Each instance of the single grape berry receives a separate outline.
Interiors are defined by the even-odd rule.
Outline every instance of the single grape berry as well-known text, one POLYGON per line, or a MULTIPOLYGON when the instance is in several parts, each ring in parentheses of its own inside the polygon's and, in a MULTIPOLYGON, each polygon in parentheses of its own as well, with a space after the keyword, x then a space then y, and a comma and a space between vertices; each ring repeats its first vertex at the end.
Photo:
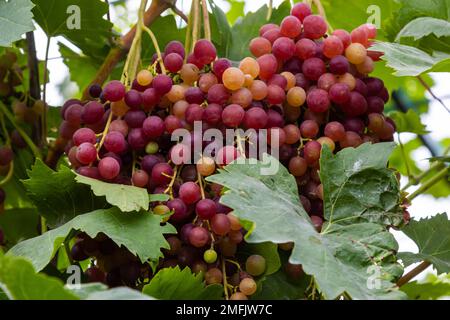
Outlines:
POLYGON ((206 263, 210 264, 216 262, 217 258, 217 252, 213 249, 209 249, 205 251, 203 257, 206 263))

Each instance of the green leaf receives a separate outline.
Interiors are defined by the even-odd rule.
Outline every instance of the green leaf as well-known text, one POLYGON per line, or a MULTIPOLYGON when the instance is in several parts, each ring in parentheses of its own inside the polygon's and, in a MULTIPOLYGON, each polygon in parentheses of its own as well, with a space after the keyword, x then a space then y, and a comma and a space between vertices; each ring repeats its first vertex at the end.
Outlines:
MULTIPOLYGON (((246 241, 252 243, 271 242, 278 243, 294 242, 294 248, 289 260, 292 264, 301 264, 306 273, 315 277, 319 289, 326 298, 333 299, 346 291, 353 299, 381 299, 404 298, 403 294, 399 292, 392 281, 403 273, 402 268, 397 264, 394 254, 398 246, 393 236, 380 224, 362 222, 349 225, 329 224, 324 233, 318 233, 301 205, 295 180, 283 166, 274 158, 266 156, 264 160, 256 163, 233 163, 206 180, 223 185, 228 189, 221 199, 224 204, 234 209, 234 213, 241 219, 254 222, 246 241), (276 175, 261 175, 261 170, 268 167, 279 168, 276 175), (367 287, 368 280, 377 278, 377 289, 367 287), (379 274, 374 276, 374 270, 379 274)), ((372 173, 376 174, 384 155, 374 156, 372 173)), ((379 192, 389 192, 393 182, 389 179, 379 186, 379 192)), ((351 168, 365 168, 355 156, 351 168)), ((353 212, 348 212, 350 218, 354 220, 353 212)), ((384 144, 385 148, 391 149, 390 144, 384 144)), ((328 164, 321 162, 321 169, 328 164)), ((363 151, 368 146, 362 146, 363 151)), ((383 173, 384 168, 378 170, 383 173)))
POLYGON ((230 5, 230 9, 226 14, 227 20, 228 20, 230 24, 234 24, 237 19, 244 16, 244 12, 245 2, 240 0, 227 0, 230 5))
POLYGON ((137 256, 144 262, 149 259, 154 261, 159 259, 162 255, 160 248, 170 248, 163 235, 176 232, 175 228, 169 224, 160 225, 161 217, 145 212, 129 214, 125 214, 117 208, 109 208, 95 211, 77 216, 72 220, 58 228, 49 231, 40 236, 20 242, 7 253, 13 255, 27 257, 38 271, 42 270, 54 256, 71 230, 77 230, 82 231, 93 237, 102 232, 112 239, 117 245, 126 247, 131 252, 137 256))
MULTIPOLYGON (((447 175, 447 179, 441 179, 425 192, 424 194, 428 194, 431 195, 436 198, 445 198, 449 196, 450 196, 450 180, 448 176, 447 175)), ((435 169, 430 171, 425 178, 422 179, 422 183, 425 183, 438 173, 439 169, 435 169)))
POLYGON ((209 16, 210 16, 210 23, 212 39, 213 42, 216 47, 219 57, 229 57, 229 52, 234 40, 231 34, 231 28, 226 16, 226 15, 218 5, 213 1, 209 0, 209 2, 212 12, 209 16))
POLYGON ((442 214, 438 214, 430 218, 420 219, 419 221, 411 220, 409 224, 402 228, 402 231, 417 244, 419 251, 417 254, 409 252, 405 252, 399 253, 399 258, 401 258, 405 266, 408 266, 416 262, 427 261, 433 264, 433 265, 439 273, 446 273, 450 271, 450 220, 449 222, 446 212, 442 214))
POLYGON ((380 51, 384 53, 381 59, 385 60, 388 66, 395 70, 395 75, 400 77, 403 76, 417 76, 430 71, 439 63, 443 63, 450 59, 450 54, 441 53, 435 52, 433 56, 423 51, 414 47, 396 43, 384 42, 377 42, 370 48, 373 50, 380 51))
POLYGON ((423 146, 420 140, 417 138, 407 142, 407 143, 403 144, 403 153, 400 145, 397 146, 392 153, 389 159, 389 167, 395 169, 403 175, 408 177, 408 167, 411 175, 419 175, 422 171, 418 167, 413 157, 413 152, 419 148, 423 146))
POLYGON ((384 225, 391 225, 398 226, 403 220, 403 214, 399 207, 399 185, 394 172, 386 167, 390 155, 395 146, 395 143, 380 143, 376 144, 364 144, 357 148, 346 148, 335 155, 327 148, 323 149, 320 164, 320 175, 324 191, 324 215, 330 226, 335 223, 347 225, 358 222, 372 222, 384 225))
POLYGON ((35 208, 17 208, 15 209, 9 209, 0 214, 0 228, 3 230, 6 242, 6 247, 9 248, 21 241, 34 237, 38 235, 39 216, 35 208))
POLYGON ((23 181, 30 198, 37 207, 41 215, 45 217, 49 226, 54 227, 60 226, 78 215, 98 209, 106 207, 106 203, 103 198, 96 198, 88 186, 78 184, 74 179, 76 175, 72 170, 65 166, 61 166, 58 171, 54 171, 45 165, 41 160, 37 159, 29 174, 29 179, 23 181))
POLYGON ((88 283, 72 286, 66 288, 78 297, 83 300, 153 300, 153 298, 143 294, 140 292, 127 287, 119 287, 108 289, 108 287, 102 283, 88 283))
POLYGON ((248 256, 256 254, 264 257, 266 261, 266 270, 262 276, 267 276, 272 274, 276 272, 280 269, 281 265, 280 258, 278 252, 278 247, 276 244, 269 242, 253 244, 246 244, 240 249, 238 254, 242 256, 244 261, 248 256))
POLYGON ((109 50, 108 39, 112 37, 111 29, 113 24, 104 18, 108 11, 108 6, 105 2, 98 0, 32 0, 36 6, 33 10, 35 20, 49 37, 62 36, 71 42, 85 53, 95 57, 104 58, 109 50), (75 23, 77 19, 81 19, 79 25, 75 23))
POLYGON ((32 21, 33 15, 31 11, 34 5, 30 0, 16 0, 12 1, 0 0, 0 28, 1 32, 0 37, 0 46, 7 47, 11 46, 13 42, 20 40, 23 34, 34 30, 34 26, 32 21))
POLYGON ((117 207, 124 212, 130 212, 143 210, 147 211, 149 208, 149 199, 148 192, 146 189, 133 186, 109 183, 87 177, 80 175, 76 175, 75 180, 79 183, 89 185, 93 192, 97 196, 105 196, 108 203, 117 207))
POLYGON ((35 270, 30 262, 23 258, 4 255, 0 253, 0 286, 5 292, 9 299, 26 300, 77 300, 76 296, 64 288, 62 281, 56 278, 53 278, 43 274, 36 274, 35 270))
POLYGON ((82 94, 82 89, 87 87, 95 76, 97 71, 101 65, 101 60, 90 57, 86 55, 74 52, 73 50, 61 43, 59 43, 59 50, 65 64, 69 69, 70 80, 76 83, 79 89, 79 98, 82 94))
POLYGON ((156 300, 148 295, 145 295, 136 290, 131 289, 127 287, 118 287, 107 290, 94 292, 88 295, 84 300, 156 300))
POLYGON ((396 131, 400 133, 403 132, 408 132, 423 135, 428 133, 424 124, 422 124, 420 117, 414 110, 410 109, 405 113, 398 111, 394 111, 389 113, 389 117, 390 117, 395 121, 396 125, 396 131))
POLYGON ((61 113, 61 107, 50 107, 47 112, 47 119, 48 137, 52 137, 56 139, 58 137, 60 124, 62 122, 61 113))
POLYGON ((437 36, 437 37, 450 36, 450 22, 442 19, 438 19, 430 17, 421 17, 423 18, 418 18, 408 23, 398 34, 396 40, 398 42, 404 37, 411 37, 417 40, 422 38, 428 35, 433 34, 437 36))
POLYGON ((182 271, 178 265, 174 268, 165 268, 160 270, 152 279, 149 284, 145 285, 143 289, 144 294, 163 300, 218 300, 222 298, 223 290, 221 285, 212 285, 206 286, 203 282, 203 276, 201 273, 197 274, 193 274, 189 268, 185 267, 182 271))
POLYGON ((166 194, 149 194, 149 202, 161 202, 168 201, 170 197, 166 194))
POLYGON ((327 14, 327 19, 334 29, 344 29, 350 31, 363 24, 369 22, 373 23, 377 22, 375 18, 380 18, 380 25, 378 29, 378 39, 386 39, 385 31, 390 23, 388 19, 389 19, 394 11, 400 7, 396 1, 388 0, 379 0, 375 1, 371 0, 360 0, 351 2, 351 4, 346 0, 322 0, 321 3, 322 3, 327 14), (349 14, 349 6, 351 6, 351 14, 349 14))
POLYGON ((442 274, 438 276, 433 274, 429 274, 424 281, 419 282, 417 281, 411 282, 406 284, 401 287, 401 290, 407 294, 410 299, 419 300, 436 300, 440 298, 448 298, 450 295, 450 274, 442 274))

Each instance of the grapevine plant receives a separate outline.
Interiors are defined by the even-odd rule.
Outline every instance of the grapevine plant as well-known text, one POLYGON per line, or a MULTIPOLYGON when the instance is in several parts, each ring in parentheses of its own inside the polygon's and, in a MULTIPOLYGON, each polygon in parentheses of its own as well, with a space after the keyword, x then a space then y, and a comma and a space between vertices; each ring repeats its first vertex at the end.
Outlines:
POLYGON ((447 1, 381 1, 375 9, 369 1, 359 1, 349 18, 348 1, 286 1, 276 8, 269 5, 244 15, 242 2, 230 1, 231 9, 226 14, 214 1, 192 0, 189 12, 183 13, 174 0, 141 0, 135 25, 123 36, 110 20, 109 7, 122 5, 95 0, 80 0, 70 11, 71 1, 26 0, 0 1, 0 44, 0 248, 0 298, 5 299, 354 299, 433 299, 448 295, 450 223, 445 212, 420 220, 411 219, 408 210, 417 196, 427 193, 439 198, 449 196, 448 141, 431 146, 420 117, 428 108, 425 91, 437 99, 428 73, 450 71, 450 20, 447 1), (59 42, 59 51, 81 93, 59 106, 48 106, 47 88, 49 69, 50 40, 61 35, 80 51, 59 42), (427 170, 421 171, 410 154, 423 145, 434 155, 427 170), (391 230, 402 231, 418 245, 418 253, 402 252, 391 230), (33 30, 38 25, 48 36, 44 61, 38 61, 33 30), (421 283, 412 279, 431 265, 440 275, 421 283), (234 128, 232 139, 205 139, 203 134, 213 129, 222 134, 234 128), (266 151, 251 155, 249 149, 256 144, 267 145, 266 151), (414 133, 415 139, 402 144, 399 133, 414 133), (400 186, 401 175, 408 181, 400 186))

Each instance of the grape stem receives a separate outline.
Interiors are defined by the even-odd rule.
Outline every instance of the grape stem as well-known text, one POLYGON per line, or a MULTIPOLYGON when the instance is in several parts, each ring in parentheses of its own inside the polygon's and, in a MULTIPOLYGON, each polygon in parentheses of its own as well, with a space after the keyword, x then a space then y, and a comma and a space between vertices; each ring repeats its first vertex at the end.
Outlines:
POLYGON ((267 17, 266 15, 266 19, 268 22, 271 18, 273 10, 273 0, 269 0, 268 8, 267 17))
POLYGON ((198 171, 197 173, 198 181, 201 193, 202 199, 205 199, 205 194, 202 178, 201 174, 198 171))
MULTIPOLYGON (((169 192, 170 198, 173 199, 173 186, 175 182, 176 178, 178 174, 178 165, 176 165, 174 169, 174 172, 172 177, 171 175, 171 180, 168 186, 165 190, 164 193, 165 193, 169 192)), ((164 176, 164 173, 163 174, 164 176)))
POLYGON ((446 167, 440 171, 427 181, 423 184, 415 191, 406 198, 410 201, 422 194, 428 190, 438 182, 447 176, 449 172, 449 168, 446 167))
POLYGON ((146 27, 143 23, 143 21, 141 21, 142 26, 143 30, 147 32, 147 33, 150 37, 156 50, 162 73, 162 74, 166 74, 167 73, 163 62, 162 56, 158 42, 154 34, 151 30, 150 28, 146 27))
POLYGON ((404 159, 406 169, 409 181, 410 180, 411 180, 413 176, 411 173, 411 170, 409 164, 407 160, 408 159, 405 151, 404 146, 402 142, 400 137, 400 133, 397 133, 397 135, 401 152, 404 159))
POLYGON ((184 60, 185 64, 187 60, 187 53, 189 53, 191 49, 191 43, 193 24, 193 18, 194 6, 194 2, 192 2, 191 7, 189 14, 187 26, 186 30, 185 43, 185 50, 186 54, 184 60))
POLYGON ((111 124, 113 115, 111 111, 108 117, 107 122, 105 126, 105 128, 102 134, 102 138, 97 146, 97 151, 100 151, 101 147, 102 147, 108 133, 110 125, 111 124))
POLYGON ((224 292, 226 300, 229 300, 228 289, 228 284, 227 280, 225 264, 225 260, 222 255, 222 264, 223 282, 224 292))
MULTIPOLYGON (((431 165, 429 169, 421 173, 419 176, 413 177, 409 180, 408 184, 403 187, 401 191, 405 191, 406 190, 410 187, 414 185, 416 185, 423 179, 431 172, 435 170, 439 170, 446 166, 440 162, 434 163, 436 164, 431 165)), ((450 146, 443 152, 443 156, 446 156, 450 151, 450 146)))
POLYGON ((437 96, 434 93, 430 87, 420 75, 417 77, 419 81, 422 85, 429 93, 433 98, 441 104, 448 113, 450 113, 450 109, 446 106, 442 99, 441 99, 437 96))
POLYGON ((193 26, 192 41, 193 45, 197 42, 199 34, 199 10, 199 0, 193 0, 192 2, 193 10, 194 8, 193 15, 193 26))
POLYGON ((204 26, 205 38, 210 41, 211 41, 211 31, 209 19, 209 15, 207 5, 206 0, 202 0, 202 6, 203 16, 204 26))
POLYGON ((42 157, 39 148, 36 146, 32 140, 22 128, 15 122, 14 117, 10 112, 6 106, 0 101, 0 110, 5 114, 9 121, 10 121, 17 131, 22 137, 27 144, 31 150, 36 159, 41 159, 42 157))
POLYGON ((47 145, 47 106, 46 102, 47 94, 48 71, 47 69, 48 65, 49 51, 50 47, 50 43, 51 37, 47 36, 47 41, 45 55, 44 71, 43 88, 43 96, 44 108, 43 112, 41 116, 41 126, 42 134, 41 141, 43 145, 47 145))
POLYGON ((225 259, 225 261, 229 262, 237 266, 238 270, 241 270, 241 266, 236 261, 229 259, 225 259))
POLYGON ((412 279, 428 268, 428 267, 432 264, 427 261, 423 261, 423 262, 410 271, 399 279, 396 285, 400 287, 407 283, 412 279))
POLYGON ((10 181, 13 176, 14 170, 14 161, 10 161, 8 172, 4 179, 0 180, 0 187, 5 185, 10 181))

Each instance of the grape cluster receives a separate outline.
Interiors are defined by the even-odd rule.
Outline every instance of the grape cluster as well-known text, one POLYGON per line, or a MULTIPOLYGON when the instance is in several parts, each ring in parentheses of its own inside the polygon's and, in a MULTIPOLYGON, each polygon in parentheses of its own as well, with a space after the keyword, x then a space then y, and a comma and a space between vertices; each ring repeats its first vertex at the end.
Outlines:
MULTIPOLYGON (((18 64, 19 57, 15 52, 7 50, 0 57, 0 101, 6 105, 8 109, 13 113, 15 120, 18 125, 26 124, 31 125, 35 124, 39 116, 43 113, 45 104, 40 100, 33 99, 23 92, 23 68, 18 64)), ((11 164, 14 159, 14 151, 18 149, 22 149, 27 146, 26 142, 16 129, 13 129, 6 125, 6 117, 2 115, 3 128, 0 132, 0 181, 6 184, 9 175, 12 168, 11 164)), ((4 189, 0 187, 0 213, 3 211, 6 194, 4 189)))
MULTIPOLYGON (((214 142, 205 142, 192 129, 196 121, 202 122, 204 130, 211 128, 223 130, 230 128, 269 130, 268 145, 277 140, 280 160, 296 178, 302 204, 318 231, 323 223, 323 190, 319 175, 319 162, 322 146, 326 145, 335 152, 348 147, 356 147, 365 142, 391 141, 395 130, 394 122, 382 114, 389 95, 381 79, 369 77, 380 54, 367 49, 376 35, 376 28, 368 23, 350 32, 339 30, 327 35, 328 24, 321 16, 312 14, 308 4, 298 3, 280 25, 266 24, 260 28, 259 36, 250 42, 249 47, 254 57, 246 57, 235 66, 227 58, 218 58, 215 47, 210 41, 203 39, 194 44, 193 53, 187 54, 181 42, 173 41, 167 45, 160 60, 156 54, 150 68, 139 71, 130 88, 118 81, 111 81, 104 86, 92 85, 89 91, 92 99, 85 101, 72 99, 66 102, 61 111, 63 119, 60 129, 60 140, 67 142, 66 153, 72 166, 79 174, 112 183, 126 184, 144 188, 153 194, 168 193, 170 200, 154 204, 152 211, 177 227, 177 235, 166 236, 171 249, 166 249, 158 267, 188 266, 195 272, 204 272, 206 284, 228 283, 230 299, 245 299, 256 292, 256 278, 264 273, 266 261, 262 256, 254 255, 238 259, 239 248, 244 244, 245 230, 231 210, 220 203, 222 186, 205 182, 204 178, 215 173, 216 169, 248 154, 237 143, 222 147, 212 156, 203 156, 196 162, 192 161, 191 152, 196 141, 205 147, 214 142), (178 142, 171 141, 171 135, 180 128, 191 130, 191 135, 178 142)), ((111 286, 121 283, 134 286, 138 280, 151 276, 148 266, 141 264, 122 248, 115 247, 108 239, 89 239, 84 236, 71 252, 74 260, 97 256, 97 266, 90 270, 100 270, 103 278, 111 286), (106 240, 111 251, 99 255, 90 248, 95 242, 100 248, 106 240), (120 255, 119 263, 113 258, 104 258, 109 255, 120 255), (89 249, 79 250, 87 242, 89 249)), ((302 276, 302 266, 287 264, 284 270, 294 278, 302 276)), ((281 250, 292 250, 292 243, 280 245, 281 250)))

